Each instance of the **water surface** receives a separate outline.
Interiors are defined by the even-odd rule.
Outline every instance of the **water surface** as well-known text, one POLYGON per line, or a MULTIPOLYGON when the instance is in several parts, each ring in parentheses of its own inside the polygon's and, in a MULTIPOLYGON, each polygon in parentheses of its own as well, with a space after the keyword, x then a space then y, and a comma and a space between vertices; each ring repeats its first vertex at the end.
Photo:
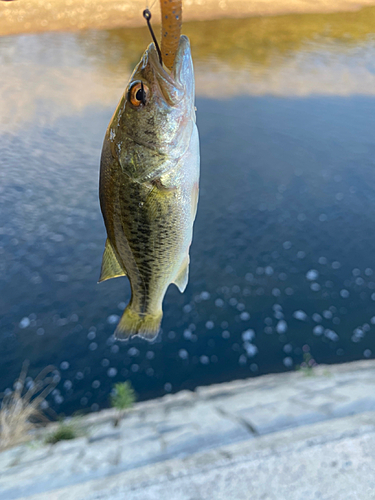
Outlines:
POLYGON ((161 340, 153 344, 134 340, 129 343, 116 343, 111 335, 130 296, 126 277, 97 285, 105 234, 98 201, 98 172, 101 146, 105 130, 132 70, 149 40, 146 29, 16 36, 0 39, 0 64, 6 77, 0 81, 0 391, 11 387, 25 359, 29 359, 31 376, 52 362, 61 380, 50 401, 57 411, 67 413, 107 406, 110 389, 116 381, 130 379, 142 399, 214 382, 291 369, 300 364, 306 351, 319 363, 332 363, 372 357, 375 352, 375 135, 375 43, 372 31, 375 9, 365 9, 359 13, 247 19, 186 24, 185 31, 191 38, 196 71, 198 120, 201 139, 201 192, 191 254, 190 282, 183 296, 172 285, 166 294, 161 340))

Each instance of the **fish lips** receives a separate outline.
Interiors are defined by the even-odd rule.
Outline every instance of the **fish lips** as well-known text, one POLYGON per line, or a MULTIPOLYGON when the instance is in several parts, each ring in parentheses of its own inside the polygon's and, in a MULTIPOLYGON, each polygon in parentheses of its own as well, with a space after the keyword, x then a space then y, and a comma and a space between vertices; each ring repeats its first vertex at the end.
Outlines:
POLYGON ((173 70, 169 73, 160 62, 158 53, 153 43, 151 43, 144 54, 143 63, 143 67, 150 64, 153 70, 154 75, 163 96, 167 103, 172 106, 175 106, 183 99, 194 102, 194 73, 189 40, 184 34, 180 38, 178 49, 176 53, 173 70))

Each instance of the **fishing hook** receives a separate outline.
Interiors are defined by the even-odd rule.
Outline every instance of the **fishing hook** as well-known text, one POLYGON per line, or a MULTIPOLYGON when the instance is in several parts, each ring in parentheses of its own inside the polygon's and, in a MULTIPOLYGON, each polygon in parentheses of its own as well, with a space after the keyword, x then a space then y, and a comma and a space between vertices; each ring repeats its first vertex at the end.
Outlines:
POLYGON ((151 17, 151 13, 149 9, 145 9, 143 12, 143 16, 146 20, 150 33, 156 48, 159 58, 160 63, 162 66, 162 57, 160 49, 157 41, 150 23, 151 17))

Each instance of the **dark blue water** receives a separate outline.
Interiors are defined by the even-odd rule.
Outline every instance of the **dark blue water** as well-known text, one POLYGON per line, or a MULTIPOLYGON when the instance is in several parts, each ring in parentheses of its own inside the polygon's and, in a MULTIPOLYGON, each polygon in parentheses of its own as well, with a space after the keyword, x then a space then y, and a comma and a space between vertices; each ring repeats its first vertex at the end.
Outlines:
MULTIPOLYGON (((103 134, 128 78, 86 57, 75 35, 57 34, 2 39, 0 49, 9 77, 2 85, 0 137, 0 391, 12 387, 25 359, 30 360, 30 376, 52 363, 61 379, 49 402, 57 411, 68 414, 78 410, 96 410, 109 404, 108 397, 114 382, 130 379, 141 400, 210 383, 296 368, 303 360, 303 353, 309 351, 317 363, 334 363, 372 357, 375 352, 375 96, 363 91, 363 75, 357 68, 374 49, 371 43, 349 51, 323 46, 283 59, 259 76, 254 67, 247 66, 236 81, 239 89, 226 98, 216 89, 210 97, 204 79, 217 83, 218 73, 204 73, 204 62, 197 61, 197 113, 201 142, 201 190, 191 255, 190 282, 183 295, 172 285, 166 295, 161 337, 155 344, 134 340, 128 343, 115 343, 112 334, 130 295, 126 277, 97 284, 105 236, 98 200, 98 172, 103 134), (275 91, 270 86, 270 74, 280 81, 297 59, 297 79, 275 91), (318 72, 330 81, 350 70, 350 83, 340 81, 336 90, 328 91, 318 72)), ((224 64, 219 70, 230 77, 230 70, 224 64)), ((367 77, 371 80, 374 70, 367 64, 367 77)))

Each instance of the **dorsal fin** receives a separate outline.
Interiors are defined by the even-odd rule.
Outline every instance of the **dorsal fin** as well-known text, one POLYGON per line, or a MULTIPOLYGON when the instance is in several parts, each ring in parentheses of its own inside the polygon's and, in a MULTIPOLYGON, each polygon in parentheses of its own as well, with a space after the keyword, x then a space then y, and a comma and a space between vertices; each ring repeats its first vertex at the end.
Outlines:
POLYGON ((107 238, 103 255, 102 261, 101 272, 100 276, 99 281, 100 282, 113 278, 122 276, 126 276, 126 271, 120 264, 118 260, 111 244, 108 238, 107 238))

